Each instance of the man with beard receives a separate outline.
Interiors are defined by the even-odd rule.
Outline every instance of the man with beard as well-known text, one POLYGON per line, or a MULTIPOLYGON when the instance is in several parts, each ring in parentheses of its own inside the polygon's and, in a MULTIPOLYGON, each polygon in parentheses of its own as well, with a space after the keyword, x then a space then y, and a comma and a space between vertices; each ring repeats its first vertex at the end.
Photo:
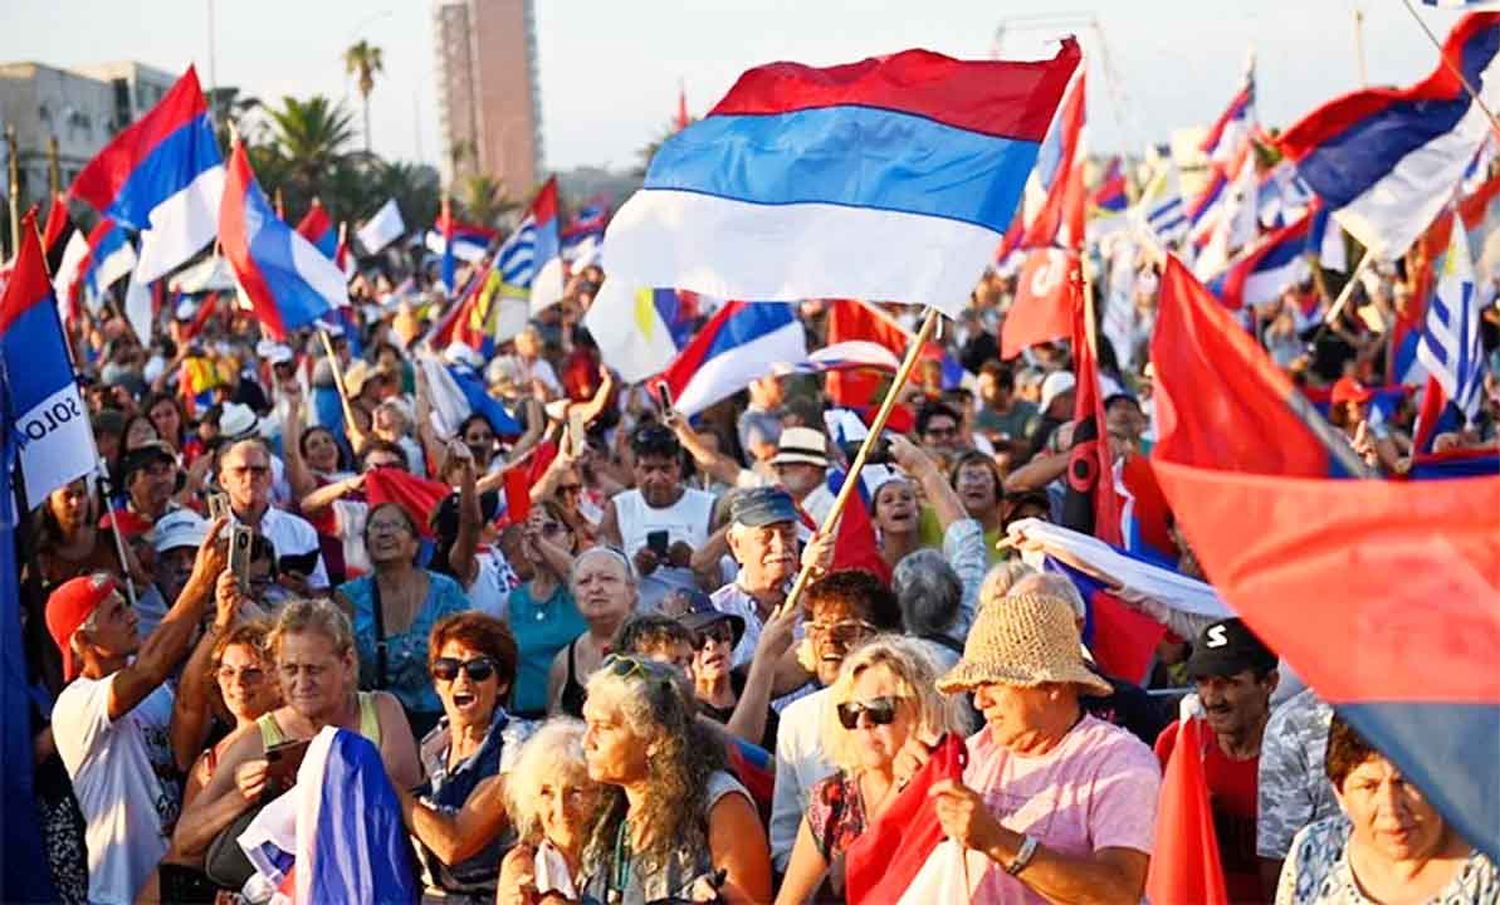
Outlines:
MULTIPOLYGON (((1194 645, 1186 667, 1206 714, 1206 724, 1212 734, 1202 756, 1227 889, 1231 901, 1266 901, 1270 894, 1262 891, 1256 852, 1257 778, 1262 741, 1270 713, 1270 698, 1279 681, 1278 657, 1236 617, 1208 624, 1194 645)), ((1178 737, 1176 720, 1159 735, 1154 748, 1164 769, 1178 737)))

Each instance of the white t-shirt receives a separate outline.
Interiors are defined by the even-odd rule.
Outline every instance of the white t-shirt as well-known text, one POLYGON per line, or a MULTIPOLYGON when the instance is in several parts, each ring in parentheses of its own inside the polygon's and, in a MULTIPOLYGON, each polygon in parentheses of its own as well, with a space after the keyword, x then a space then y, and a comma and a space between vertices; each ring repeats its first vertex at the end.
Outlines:
POLYGON ((168 850, 169 835, 178 817, 181 790, 176 778, 169 733, 174 697, 168 686, 159 686, 129 712, 111 724, 108 714, 109 690, 117 673, 102 679, 77 678, 59 694, 51 719, 57 750, 70 777, 85 822, 89 865, 89 901, 95 905, 130 904, 168 850))
POLYGON ((316 589, 326 589, 329 585, 326 567, 323 561, 318 536, 311 524, 299 516, 272 507, 267 510, 261 520, 259 530, 271 543, 279 562, 286 555, 304 555, 317 552, 316 566, 308 579, 309 587, 316 589))
POLYGON ((473 608, 505 622, 509 622, 508 600, 512 591, 521 584, 513 569, 500 551, 492 548, 482 549, 476 552, 477 570, 475 580, 465 590, 473 608))
MULTIPOLYGON (((665 531, 668 536, 668 545, 682 540, 696 551, 706 543, 716 498, 712 494, 685 487, 681 497, 670 507, 658 508, 648 505, 638 489, 622 491, 613 497, 623 551, 631 559, 640 548, 646 546, 649 534, 654 531, 665 531)), ((641 579, 639 583, 640 597, 638 609, 645 612, 654 611, 663 599, 674 590, 696 588, 696 579, 690 569, 660 565, 652 574, 641 579)))

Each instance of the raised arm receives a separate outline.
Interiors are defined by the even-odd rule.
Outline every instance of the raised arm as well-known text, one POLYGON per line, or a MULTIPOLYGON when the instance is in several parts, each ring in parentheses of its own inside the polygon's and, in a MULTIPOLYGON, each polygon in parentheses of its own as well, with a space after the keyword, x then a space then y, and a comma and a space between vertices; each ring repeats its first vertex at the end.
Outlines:
POLYGON ((693 429, 686 419, 674 410, 666 419, 666 423, 674 432, 682 445, 689 453, 698 467, 715 479, 732 487, 741 486, 741 474, 746 471, 739 462, 724 454, 709 448, 700 434, 693 429))
POLYGON ((142 643, 135 660, 117 672, 110 688, 108 714, 112 722, 123 716, 161 685, 186 655, 204 607, 213 597, 215 580, 227 565, 226 545, 219 544, 218 535, 227 520, 220 518, 211 523, 208 535, 200 546, 188 582, 157 628, 142 643))
POLYGON ((315 489, 300 499, 299 507, 304 515, 313 516, 332 506, 334 502, 348 495, 362 490, 365 485, 365 474, 358 474, 315 489))
POLYGON ((891 438, 891 453, 896 462, 921 485, 926 501, 933 507, 941 527, 945 529, 954 522, 969 517, 957 493, 944 477, 936 462, 924 451, 903 436, 896 435, 891 438))
POLYGON ((460 441, 454 440, 445 447, 450 460, 462 463, 459 490, 459 520, 457 534, 448 554, 450 567, 466 588, 476 579, 478 571, 477 552, 482 529, 483 515, 476 483, 475 464, 471 450, 460 441))
POLYGON ((215 584, 215 618, 210 627, 202 634, 183 669, 178 687, 170 729, 170 738, 178 768, 187 771, 199 755, 207 736, 210 704, 215 679, 211 672, 212 652, 218 641, 233 627, 242 597, 234 574, 226 569, 218 575, 215 584))
MULTIPOLYGON (((301 441, 303 434, 302 400, 299 388, 293 390, 283 387, 288 397, 287 415, 283 427, 283 458, 286 468, 286 476, 294 498, 299 500, 311 493, 317 486, 317 481, 301 453, 301 441)), ((296 387, 294 380, 290 385, 296 387)))

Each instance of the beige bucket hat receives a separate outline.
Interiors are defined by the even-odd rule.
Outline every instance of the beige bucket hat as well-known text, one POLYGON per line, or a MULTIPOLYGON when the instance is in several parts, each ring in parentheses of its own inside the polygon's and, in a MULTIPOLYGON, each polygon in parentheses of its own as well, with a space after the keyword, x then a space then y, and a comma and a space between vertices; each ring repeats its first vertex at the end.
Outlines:
POLYGON ((1064 598, 1041 594, 1022 594, 995 599, 982 606, 969 632, 961 660, 936 683, 945 694, 971 690, 979 685, 996 683, 1030 688, 1045 683, 1077 683, 1085 694, 1105 696, 1113 692, 1109 683, 1089 670, 1084 663, 1074 609, 1064 598))

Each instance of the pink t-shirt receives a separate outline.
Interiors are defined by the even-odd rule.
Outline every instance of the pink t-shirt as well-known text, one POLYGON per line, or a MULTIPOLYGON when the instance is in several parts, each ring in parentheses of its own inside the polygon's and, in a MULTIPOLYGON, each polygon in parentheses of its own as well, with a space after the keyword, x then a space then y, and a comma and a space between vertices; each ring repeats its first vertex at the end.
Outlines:
MULTIPOLYGON (((1160 777, 1157 760, 1151 749, 1127 731, 1086 714, 1051 753, 1034 757, 1015 755, 991 741, 988 727, 968 738, 969 763, 964 774, 964 783, 982 795, 989 809, 1007 829, 1036 838, 1044 847, 1064 855, 1085 856, 1104 848, 1124 847, 1151 854, 1160 777)), ((992 862, 976 893, 974 901, 1014 903, 1042 903, 1046 901, 992 862)))

